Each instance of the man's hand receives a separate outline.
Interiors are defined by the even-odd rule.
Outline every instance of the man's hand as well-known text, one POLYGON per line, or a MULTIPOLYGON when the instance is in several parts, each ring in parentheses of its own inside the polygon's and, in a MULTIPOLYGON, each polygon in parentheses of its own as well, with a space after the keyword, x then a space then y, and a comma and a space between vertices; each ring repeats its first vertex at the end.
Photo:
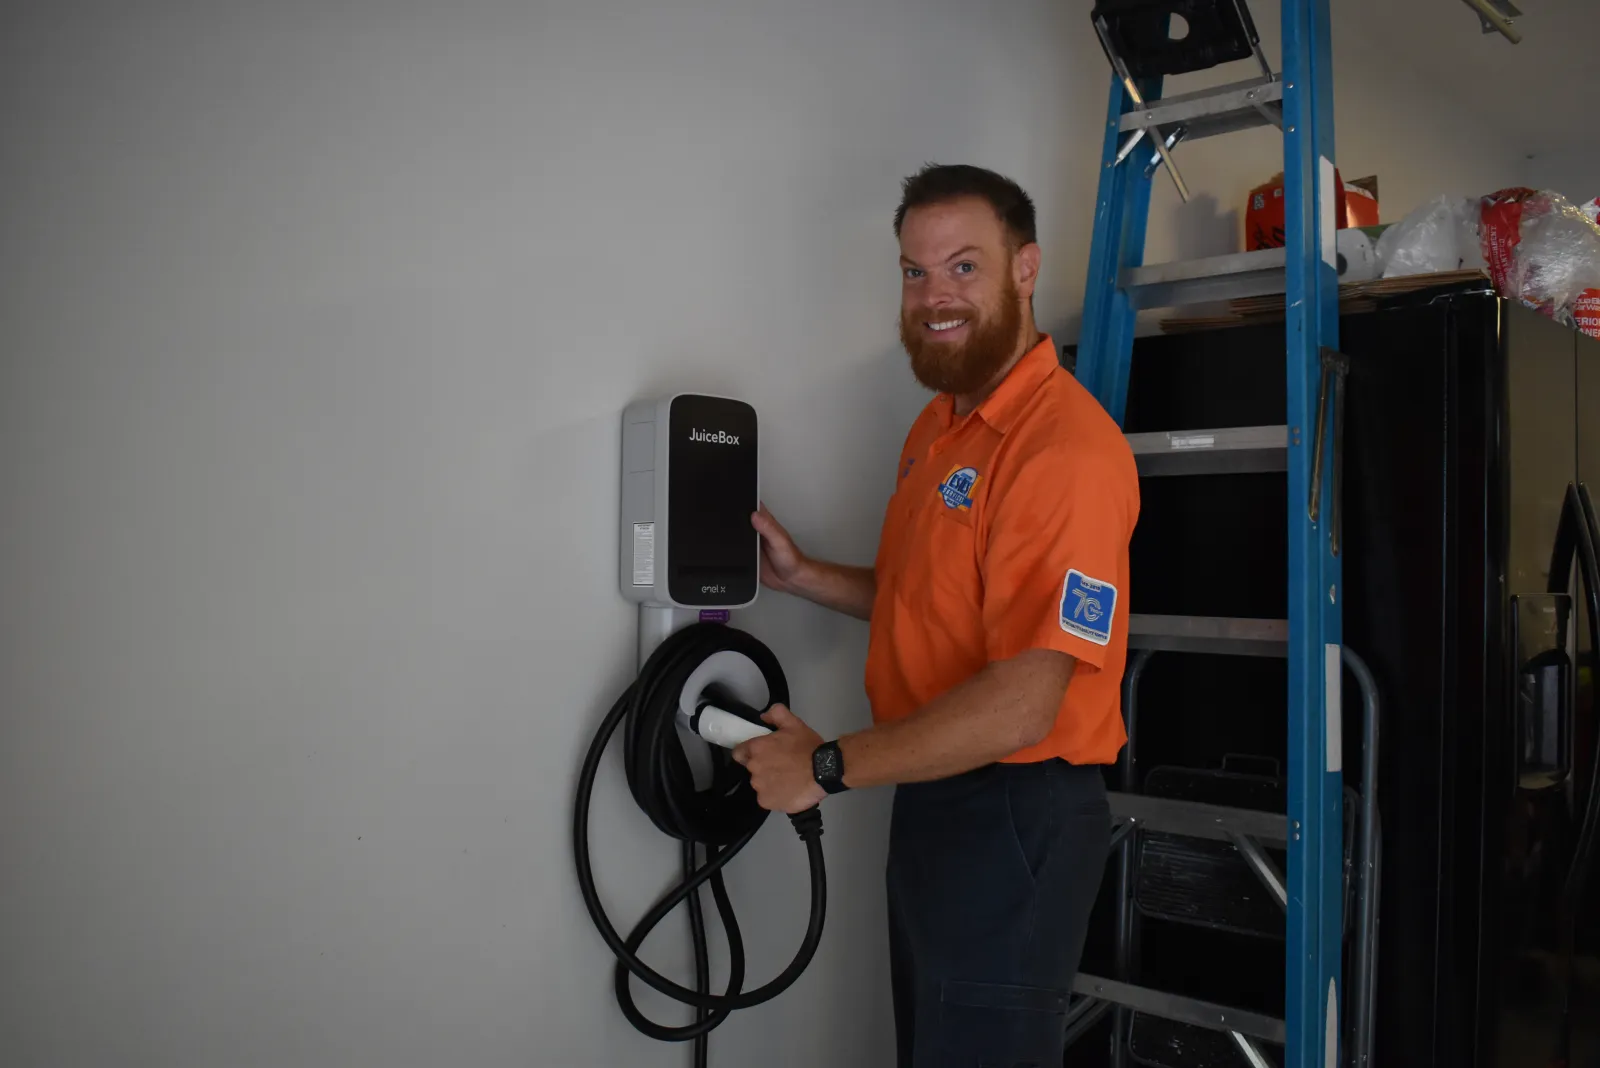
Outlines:
POLYGON ((760 578, 762 585, 779 592, 795 595, 836 611, 864 620, 870 619, 876 590, 873 568, 855 567, 816 560, 802 553, 786 530, 763 504, 751 516, 751 524, 760 536, 761 557, 760 578))
POLYGON ((775 704, 761 718, 775 728, 771 734, 742 743, 733 750, 733 759, 748 770, 761 808, 792 814, 814 807, 827 794, 813 777, 812 754, 824 739, 782 704, 775 704))
POLYGON ((753 515, 751 521, 760 536, 762 557, 760 575, 763 584, 777 591, 787 593, 799 593, 799 581, 808 561, 784 527, 779 523, 763 503, 753 515))

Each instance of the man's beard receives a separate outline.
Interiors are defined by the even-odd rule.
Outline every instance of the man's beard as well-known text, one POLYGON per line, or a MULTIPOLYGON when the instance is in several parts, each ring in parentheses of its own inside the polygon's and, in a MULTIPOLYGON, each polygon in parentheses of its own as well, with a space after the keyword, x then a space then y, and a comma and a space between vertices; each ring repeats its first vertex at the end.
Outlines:
POLYGON ((992 381, 1016 352, 1022 328, 1022 315, 1019 296, 1014 283, 1009 278, 995 309, 976 309, 943 308, 935 312, 925 308, 903 311, 900 320, 901 342, 909 354, 914 377, 929 389, 958 396, 976 393, 992 381), (967 319, 968 339, 963 343, 944 343, 925 329, 924 322, 967 319))

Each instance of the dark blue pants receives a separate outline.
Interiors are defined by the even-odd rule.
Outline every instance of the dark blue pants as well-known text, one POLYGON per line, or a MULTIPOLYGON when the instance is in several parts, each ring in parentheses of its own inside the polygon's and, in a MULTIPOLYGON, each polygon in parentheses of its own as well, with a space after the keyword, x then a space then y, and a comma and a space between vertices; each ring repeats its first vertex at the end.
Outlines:
POLYGON ((1101 768, 1052 760, 1033 764, 995 764, 942 781, 898 786, 894 797, 887 876, 892 980, 899 1068, 1060 1068, 1067 994, 1077 969, 1087 924, 1105 869, 1111 825, 1101 768))

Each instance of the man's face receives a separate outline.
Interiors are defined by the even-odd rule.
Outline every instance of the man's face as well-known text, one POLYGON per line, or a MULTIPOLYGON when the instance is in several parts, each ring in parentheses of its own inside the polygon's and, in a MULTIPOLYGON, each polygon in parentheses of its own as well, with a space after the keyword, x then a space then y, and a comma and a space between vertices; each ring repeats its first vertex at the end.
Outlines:
POLYGON ((901 227, 902 306, 899 330, 917 379, 932 390, 959 395, 976 393, 996 377, 1022 342, 1024 303, 1031 297, 1037 264, 1037 247, 1029 245, 1012 252, 1002 220, 982 198, 963 198, 909 209, 901 227))

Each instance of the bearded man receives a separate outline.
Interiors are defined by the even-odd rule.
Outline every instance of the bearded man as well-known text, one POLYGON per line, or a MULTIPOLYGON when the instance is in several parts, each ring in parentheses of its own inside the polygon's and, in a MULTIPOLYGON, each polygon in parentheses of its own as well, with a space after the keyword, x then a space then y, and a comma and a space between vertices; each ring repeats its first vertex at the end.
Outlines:
POLYGON ((894 222, 902 280, 900 334, 916 379, 936 394, 908 432, 873 567, 851 567, 810 558, 764 507, 751 519, 761 538, 763 584, 871 622, 865 681, 874 725, 827 743, 789 710, 777 705, 767 715, 775 731, 736 750, 765 808, 792 814, 844 789, 895 786, 887 866, 888 936, 900 1068, 1061 1065, 1065 1007, 1109 849, 1111 825, 1101 766, 1113 763, 1125 741, 1119 696, 1127 649, 1129 544, 1139 510, 1138 478, 1131 451, 1115 422, 1061 365, 1053 341, 1035 326, 1032 301, 1041 260, 1032 201, 1016 183, 981 167, 932 165, 906 180, 894 222))

